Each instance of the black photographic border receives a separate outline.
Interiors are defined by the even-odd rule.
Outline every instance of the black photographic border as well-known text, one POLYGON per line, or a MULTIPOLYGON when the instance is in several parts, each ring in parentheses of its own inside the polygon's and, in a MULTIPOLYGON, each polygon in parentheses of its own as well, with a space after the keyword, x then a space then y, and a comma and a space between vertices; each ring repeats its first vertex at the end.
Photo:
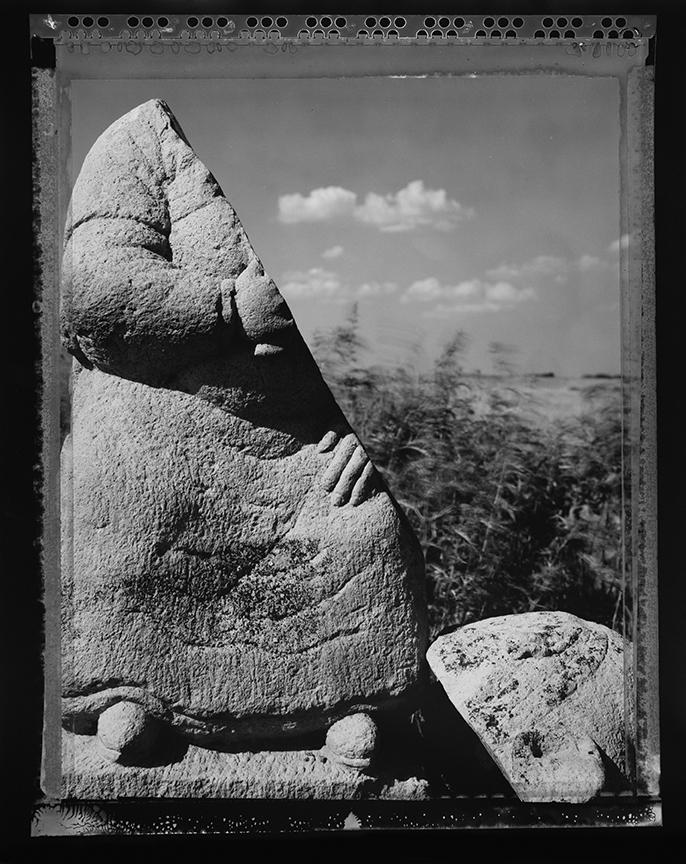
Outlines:
MULTIPOLYGON (((684 722, 684 698, 679 689, 684 637, 680 619, 682 584, 676 550, 680 456, 675 446, 680 431, 666 419, 679 395, 679 369, 676 352, 676 334, 679 324, 676 303, 683 222, 683 116, 678 106, 683 104, 683 74, 678 55, 684 32, 683 18, 673 3, 659 3, 658 15, 659 57, 656 98, 657 283, 657 334, 658 411, 659 551, 661 573, 660 598, 661 649, 660 658, 663 758, 662 788, 666 818, 670 812, 670 793, 679 794, 678 737, 684 722)), ((19 488, 7 507, 6 534, 12 541, 7 560, 24 562, 12 571, 16 576, 6 590, 6 607, 12 610, 11 621, 4 633, 12 650, 5 653, 11 685, 3 692, 11 693, 12 717, 7 718, 3 743, 14 742, 7 763, 17 768, 6 792, 5 814, 11 827, 8 836, 24 837, 26 819, 13 820, 11 813, 26 815, 26 803, 34 799, 37 777, 26 779, 27 768, 35 764, 35 742, 40 739, 40 713, 41 687, 40 648, 41 634, 39 577, 35 578, 39 556, 35 528, 41 522, 40 489, 35 470, 21 470, 20 456, 35 454, 35 396, 40 382, 36 372, 37 338, 28 343, 20 322, 35 330, 33 314, 17 291, 6 299, 17 325, 7 334, 9 391, 13 404, 13 428, 6 431, 11 468, 9 480, 32 478, 33 484, 19 488)), ((26 165, 30 130, 26 122, 27 86, 7 89, 10 116, 24 119, 4 145, 14 165, 26 165)), ((34 267, 32 242, 24 231, 20 242, 12 246, 20 284, 30 280, 34 267)), ((13 34, 6 60, 14 64, 14 77, 27 68, 27 46, 19 44, 27 29, 13 34)), ((13 218, 31 213, 24 176, 23 192, 13 200, 13 218)), ((631 833, 635 841, 614 838, 613 845, 638 842, 643 830, 635 828, 631 833)), ((633 5, 607 3, 603 11, 626 11, 633 5)), ((675 820, 664 822, 669 832, 679 832, 680 827, 675 820)), ((21 176, 12 171, 16 185, 8 187, 22 189, 21 176)), ((565 845, 578 848, 567 832, 565 845)), ((672 796, 672 814, 676 815, 678 799, 672 796)), ((546 11, 561 4, 546 3, 546 11)), ((573 833, 581 843, 582 830, 573 833)), ((14 18, 27 23, 21 12, 14 18)))

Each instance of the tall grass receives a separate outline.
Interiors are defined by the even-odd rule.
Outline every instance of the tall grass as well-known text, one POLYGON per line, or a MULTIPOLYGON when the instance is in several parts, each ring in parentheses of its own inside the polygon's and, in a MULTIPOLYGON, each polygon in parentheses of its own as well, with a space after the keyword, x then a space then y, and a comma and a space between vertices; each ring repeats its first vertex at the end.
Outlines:
POLYGON ((523 394, 510 384, 514 365, 506 345, 491 345, 499 386, 465 374, 462 366, 467 337, 459 332, 446 344, 429 374, 413 375, 404 368, 366 368, 360 359, 365 345, 359 334, 356 309, 344 324, 328 332, 316 334, 311 347, 329 386, 407 515, 423 547, 426 563, 430 621, 433 635, 450 625, 460 625, 495 615, 540 610, 564 610, 622 631, 621 528, 621 411, 618 398, 594 399, 585 414, 543 424, 527 420, 523 394))
MULTIPOLYGON (((364 365, 365 342, 360 336, 355 308, 343 325, 314 336, 311 346, 327 383, 411 522, 425 553, 431 632, 495 615, 537 610, 563 610, 629 633, 631 610, 623 608, 621 569, 621 452, 622 432, 620 400, 605 387, 590 400, 587 413, 542 425, 527 420, 525 395, 514 385, 512 356, 506 345, 492 344, 492 359, 499 383, 464 374, 462 363, 468 340, 459 332, 445 345, 429 374, 417 375, 402 366, 389 369, 364 365)), ((62 437, 70 430, 70 400, 67 385, 69 358, 64 359, 61 416, 62 437)))

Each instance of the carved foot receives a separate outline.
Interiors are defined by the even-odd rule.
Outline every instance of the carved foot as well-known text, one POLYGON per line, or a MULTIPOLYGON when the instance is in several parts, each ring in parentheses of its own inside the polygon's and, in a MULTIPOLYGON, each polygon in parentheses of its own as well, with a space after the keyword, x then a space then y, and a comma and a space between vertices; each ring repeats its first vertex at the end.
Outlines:
POLYGON ((145 761, 157 744, 159 728, 157 720, 139 704, 127 701, 120 701, 103 711, 98 717, 97 734, 104 754, 112 761, 124 763, 145 761))
POLYGON ((362 769, 370 766, 376 746, 377 728, 375 721, 368 715, 364 713, 357 713, 343 718, 332 725, 329 729, 326 737, 325 752, 332 760, 351 767, 362 769))

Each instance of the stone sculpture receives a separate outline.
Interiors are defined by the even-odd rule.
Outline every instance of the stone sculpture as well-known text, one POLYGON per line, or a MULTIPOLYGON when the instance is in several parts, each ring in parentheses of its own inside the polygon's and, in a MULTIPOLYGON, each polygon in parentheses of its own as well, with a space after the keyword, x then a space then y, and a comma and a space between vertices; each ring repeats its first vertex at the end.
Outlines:
POLYGON ((586 802, 607 786, 621 786, 625 765, 627 735, 631 727, 630 715, 625 706, 624 641, 619 634, 605 627, 562 612, 540 612, 496 617, 467 625, 437 638, 427 652, 428 662, 455 707, 472 727, 522 801, 586 802))
MULTIPOLYGON (((62 780, 43 783, 49 795, 68 798, 106 798, 119 796, 372 797, 423 798, 429 793, 412 754, 400 765, 378 771, 377 743, 386 729, 402 728, 423 695, 427 644, 422 554, 409 525, 329 392, 277 288, 266 274, 227 198, 160 99, 146 102, 111 125, 90 150, 75 185, 65 232, 63 257, 63 340, 74 358, 71 432, 62 451, 63 718, 62 780)), ((624 646, 619 635, 565 613, 531 613, 479 621, 441 636, 429 648, 426 658, 449 698, 482 742, 522 801, 586 801, 619 777, 625 766, 624 646)), ((434 742, 439 752, 458 745, 448 737, 434 742)))
POLYGON ((75 185, 66 229, 63 262, 63 330, 65 343, 74 357, 72 431, 63 448, 63 704, 66 727, 81 735, 97 735, 99 751, 118 763, 143 764, 169 734, 208 748, 256 748, 255 743, 320 731, 331 757, 364 768, 373 756, 377 718, 409 715, 422 687, 427 637, 421 551, 411 529, 328 390, 283 298, 259 261, 235 213, 212 175, 195 155, 167 105, 155 99, 132 110, 107 129, 89 152, 75 185))

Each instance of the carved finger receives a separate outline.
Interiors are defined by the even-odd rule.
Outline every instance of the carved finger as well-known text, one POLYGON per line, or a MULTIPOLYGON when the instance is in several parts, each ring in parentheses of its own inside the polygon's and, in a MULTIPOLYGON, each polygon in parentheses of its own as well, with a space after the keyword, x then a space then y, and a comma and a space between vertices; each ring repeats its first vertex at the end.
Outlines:
POLYGON ((335 487, 332 495, 334 506, 341 506, 349 500, 352 490, 356 482, 360 477, 364 468, 369 462, 367 455, 361 445, 358 445, 347 464, 343 470, 335 487))
POLYGON ((260 343, 256 344, 253 352, 255 357, 272 356, 280 353, 284 350, 282 346, 269 343, 260 343))
POLYGON ((343 471, 358 445, 357 437, 351 433, 343 438, 337 446, 332 460, 323 475, 321 481, 323 488, 328 492, 332 492, 338 481, 343 471))
POLYGON ((362 503, 369 498, 376 488, 376 474, 375 469, 372 463, 368 461, 363 470, 359 478, 355 483, 350 498, 350 502, 352 506, 356 506, 362 503))
POLYGON ((317 452, 322 453, 328 452, 334 448, 340 438, 335 431, 328 431, 321 439, 317 446, 317 452))

